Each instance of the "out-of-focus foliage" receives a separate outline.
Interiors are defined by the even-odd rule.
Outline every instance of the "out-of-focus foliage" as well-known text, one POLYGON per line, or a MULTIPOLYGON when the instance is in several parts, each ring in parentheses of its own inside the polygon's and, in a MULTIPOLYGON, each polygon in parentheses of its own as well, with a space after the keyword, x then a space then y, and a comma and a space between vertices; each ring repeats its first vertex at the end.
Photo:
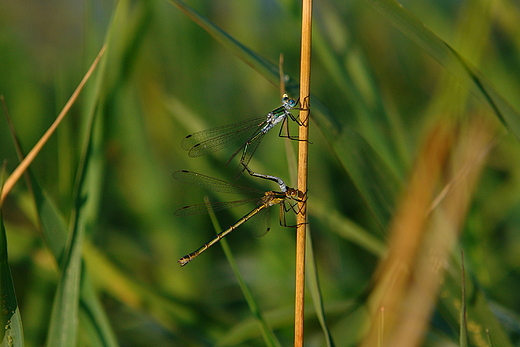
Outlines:
MULTIPOLYGON (((218 244, 183 268, 175 262, 210 239, 215 233, 210 217, 175 217, 172 212, 185 205, 201 203, 207 193, 214 202, 231 198, 178 183, 170 174, 184 168, 232 182, 237 162, 224 166, 235 147, 206 157, 189 158, 179 143, 189 133, 260 116, 280 105, 280 91, 276 80, 251 59, 252 68, 240 60, 259 56, 276 65, 282 53, 284 72, 296 81, 299 69, 299 1, 188 1, 201 17, 248 49, 241 58, 170 2, 154 0, 126 2, 48 2, 6 1, 0 3, 0 93, 4 96, 23 151, 27 153, 54 120, 105 42, 109 44, 102 63, 64 122, 31 166, 30 180, 19 182, 2 207, 10 269, 18 304, 26 346, 58 344, 60 327, 68 331, 64 341, 78 341, 77 345, 170 346, 238 345, 242 346, 291 345, 293 328, 294 229, 279 227, 274 215, 270 234, 255 239, 247 222, 226 238, 244 283, 240 283, 218 244)), ((378 262, 385 256, 392 223, 425 139, 435 124, 455 125, 462 139, 476 119, 486 119, 495 138, 461 224, 446 278, 439 290, 439 300, 422 344, 429 346, 455 346, 459 344, 460 274, 459 249, 465 250, 468 345, 486 346, 486 328, 495 347, 518 343, 520 336, 520 271, 520 147, 515 132, 515 114, 520 108, 520 42, 519 37, 520 7, 515 1, 401 1, 406 13, 390 0, 350 1, 331 0, 315 2, 310 136, 309 179, 309 223, 316 271, 310 271, 306 329, 306 346, 326 346, 322 325, 326 325, 336 346, 358 346, 367 328, 366 302, 378 262), (437 56, 441 42, 475 70, 469 71, 437 56), (496 95, 511 108, 507 120, 491 102, 496 95), (486 90, 476 76, 494 89, 490 99, 486 99, 486 90), (421 32, 416 24, 424 25, 439 41, 421 32)), ((295 142, 278 138, 276 129, 265 136, 250 165, 257 172, 278 176, 293 187, 295 142)), ((6 120, 0 118, 0 156, 11 173, 19 161, 6 120)), ((222 227, 230 225, 255 206, 216 214, 222 227)), ((277 189, 276 185, 242 175, 237 184, 268 190, 277 189)), ((291 81, 286 88, 296 98, 297 86, 291 81)), ((463 160, 454 154, 450 159, 453 163, 463 160)), ((445 186, 434 187, 439 195, 445 186)))

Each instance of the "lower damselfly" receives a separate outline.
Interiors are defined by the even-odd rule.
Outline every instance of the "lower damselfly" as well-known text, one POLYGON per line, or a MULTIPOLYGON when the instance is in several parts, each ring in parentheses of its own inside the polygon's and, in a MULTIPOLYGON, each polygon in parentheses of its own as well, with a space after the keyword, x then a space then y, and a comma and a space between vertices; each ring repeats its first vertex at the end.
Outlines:
MULTIPOLYGON (((189 157, 199 157, 216 151, 236 143, 241 143, 241 145, 232 155, 227 162, 226 166, 241 150, 242 152, 240 163, 248 164, 261 141, 264 135, 268 133, 276 124, 281 123, 279 134, 280 137, 285 137, 294 140, 298 140, 298 136, 290 136, 289 131, 288 118, 300 125, 303 124, 289 110, 295 109, 298 102, 284 94, 282 100, 282 105, 271 111, 267 115, 250 119, 237 123, 209 129, 193 133, 187 136, 182 140, 181 145, 183 149, 188 150, 189 157), (284 124, 286 127, 286 134, 283 135, 284 124)), ((240 165, 238 176, 243 170, 240 165)))
POLYGON ((246 193, 254 193, 260 196, 253 199, 248 199, 226 202, 215 202, 186 206, 175 211, 174 215, 179 216, 187 216, 205 214, 212 210, 218 211, 240 206, 250 202, 256 202, 257 207, 242 217, 234 224, 225 230, 218 234, 210 241, 199 248, 195 251, 179 259, 178 262, 181 266, 185 265, 219 241, 248 220, 261 213, 265 214, 264 219, 266 223, 264 227, 260 224, 261 229, 257 236, 261 236, 269 231, 269 217, 268 212, 271 206, 276 205, 280 205, 280 225, 288 227, 296 227, 297 225, 287 225, 285 218, 285 213, 291 210, 298 214, 297 202, 302 202, 306 200, 306 195, 298 190, 286 186, 282 180, 274 176, 255 174, 258 177, 272 180, 278 183, 282 191, 271 191, 263 192, 253 188, 243 187, 201 174, 184 170, 173 172, 173 177, 179 181, 185 183, 198 186, 216 192, 237 194, 246 193), (289 200, 295 201, 290 204, 289 200))

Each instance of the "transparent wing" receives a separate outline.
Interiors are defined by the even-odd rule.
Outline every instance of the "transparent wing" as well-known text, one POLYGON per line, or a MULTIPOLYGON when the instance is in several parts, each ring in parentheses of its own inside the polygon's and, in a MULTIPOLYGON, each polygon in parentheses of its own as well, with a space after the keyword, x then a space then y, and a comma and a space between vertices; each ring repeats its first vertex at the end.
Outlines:
POLYGON ((265 193, 253 188, 240 186, 208 176, 198 173, 190 171, 184 170, 180 170, 173 173, 172 176, 177 180, 184 183, 200 187, 209 190, 216 192, 235 194, 240 194, 246 192, 252 193, 256 193, 260 196, 265 193))
MULTIPOLYGON (((286 198, 285 194, 280 193, 276 192, 267 192, 261 200, 257 204, 258 206, 262 205, 267 206, 262 210, 255 216, 257 222, 249 224, 253 226, 253 236, 260 237, 266 234, 270 229, 270 224, 271 220, 270 215, 270 210, 272 206, 284 204, 286 198)), ((280 208, 280 211, 283 211, 283 208, 280 208)))
POLYGON ((266 121, 266 116, 254 118, 237 123, 218 127, 196 132, 187 136, 182 140, 181 145, 182 148, 189 151, 188 155, 191 157, 197 157, 212 153, 236 142, 246 141, 248 137, 253 133, 252 129, 256 129, 262 127, 266 121))
POLYGON ((250 225, 252 234, 256 237, 262 237, 270 231, 270 208, 268 207, 262 210, 250 219, 254 221, 248 224, 250 225))
POLYGON ((258 199, 246 199, 242 200, 228 202, 214 202, 201 204, 197 204, 183 207, 175 211, 174 214, 176 216, 185 216, 200 215, 207 214, 210 209, 216 212, 241 206, 247 203, 254 202, 258 199))

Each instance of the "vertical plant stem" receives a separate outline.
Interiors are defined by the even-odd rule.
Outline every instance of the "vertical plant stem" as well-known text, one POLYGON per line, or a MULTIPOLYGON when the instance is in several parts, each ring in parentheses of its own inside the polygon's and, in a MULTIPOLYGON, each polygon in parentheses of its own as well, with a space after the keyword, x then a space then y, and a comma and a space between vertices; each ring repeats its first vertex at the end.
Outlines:
MULTIPOLYGON (((306 194, 307 188, 308 158, 308 131, 310 107, 310 73, 311 51, 312 27, 312 0, 302 0, 302 24, 301 47, 300 86, 300 97, 301 105, 300 118, 302 125, 299 129, 298 179, 298 189, 306 194)), ((300 211, 297 217, 298 226, 296 240, 296 268, 295 301, 295 332, 294 347, 303 347, 304 327, 304 305, 305 283, 305 260, 306 226, 307 217, 306 208, 306 201, 299 203, 300 211)))

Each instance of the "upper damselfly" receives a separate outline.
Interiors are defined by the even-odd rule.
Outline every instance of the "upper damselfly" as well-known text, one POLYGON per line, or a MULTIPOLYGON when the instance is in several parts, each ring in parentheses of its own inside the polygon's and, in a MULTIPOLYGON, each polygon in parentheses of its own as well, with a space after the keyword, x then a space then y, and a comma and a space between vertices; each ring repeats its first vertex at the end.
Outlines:
MULTIPOLYGON (((189 151, 188 154, 191 157, 199 157, 216 151, 236 143, 241 143, 241 145, 232 155, 227 162, 226 166, 241 150, 242 152, 240 163, 248 165, 262 138, 268 132, 278 123, 282 123, 279 133, 279 137, 285 137, 290 139, 297 140, 298 136, 292 136, 289 134, 288 117, 299 125, 303 125, 289 110, 295 109, 298 102, 284 94, 282 100, 282 105, 268 113, 266 116, 257 117, 237 123, 209 129, 193 133, 185 137, 180 144, 182 148, 189 151), (283 135, 283 131, 284 123, 286 126, 286 135, 283 135)), ((240 166, 238 176, 243 170, 242 166, 240 166)))

